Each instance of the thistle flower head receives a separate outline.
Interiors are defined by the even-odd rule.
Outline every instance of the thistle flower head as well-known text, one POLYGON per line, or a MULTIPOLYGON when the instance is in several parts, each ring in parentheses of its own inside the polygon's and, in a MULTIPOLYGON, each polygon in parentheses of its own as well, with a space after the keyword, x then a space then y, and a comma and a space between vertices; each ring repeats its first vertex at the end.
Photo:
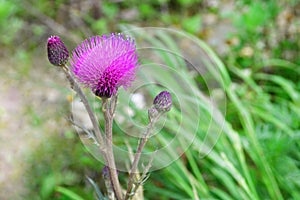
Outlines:
POLYGON ((81 83, 88 87, 98 96, 108 98, 115 94, 116 94, 118 87, 122 86, 125 88, 129 87, 135 76, 135 72, 138 65, 138 58, 134 41, 132 39, 121 34, 109 34, 111 35, 94 36, 84 41, 72 51, 71 69, 81 83))
POLYGON ((159 93, 154 99, 153 103, 154 107, 158 110, 156 111, 162 112, 166 112, 170 110, 172 106, 172 98, 171 94, 167 91, 163 91, 159 93))
POLYGON ((69 56, 69 51, 59 37, 60 36, 51 36, 48 40, 47 44, 48 58, 51 64, 55 65, 56 66, 61 66, 67 63, 69 56))

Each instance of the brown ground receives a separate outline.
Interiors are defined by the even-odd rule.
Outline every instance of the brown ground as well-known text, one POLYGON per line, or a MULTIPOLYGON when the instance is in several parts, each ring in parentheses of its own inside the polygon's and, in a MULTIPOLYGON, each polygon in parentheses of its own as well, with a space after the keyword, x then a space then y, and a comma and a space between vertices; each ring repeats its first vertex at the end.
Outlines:
POLYGON ((32 66, 26 66, 28 71, 27 75, 21 74, 22 70, 15 61, 0 62, 0 70, 5 73, 0 75, 0 147, 0 200, 12 199, 17 200, 22 198, 20 194, 24 194, 27 190, 23 187, 24 179, 24 171, 26 168, 26 157, 39 143, 43 142, 43 139, 49 134, 59 134, 58 126, 65 126, 66 122, 64 118, 62 106, 66 96, 59 87, 64 88, 64 78, 58 70, 49 65, 46 59, 42 59, 38 65, 36 61, 32 66))

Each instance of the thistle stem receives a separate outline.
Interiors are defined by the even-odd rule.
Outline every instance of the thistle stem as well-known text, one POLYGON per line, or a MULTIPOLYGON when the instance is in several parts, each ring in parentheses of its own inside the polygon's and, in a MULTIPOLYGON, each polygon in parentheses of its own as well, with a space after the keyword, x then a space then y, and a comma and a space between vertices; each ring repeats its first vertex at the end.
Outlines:
POLYGON ((113 116, 116 104, 117 98, 114 98, 113 103, 111 107, 113 109, 109 109, 107 100, 103 100, 103 106, 105 106, 104 119, 105 117, 105 133, 106 135, 105 140, 105 144, 99 127, 98 122, 94 113, 85 95, 82 90, 79 86, 77 82, 76 82, 67 65, 63 65, 62 68, 67 78, 70 83, 72 89, 77 93, 85 107, 88 113, 90 119, 93 125, 94 130, 97 141, 99 145, 99 149, 101 153, 104 157, 105 161, 109 167, 109 173, 111 181, 112 186, 117 200, 122 200, 122 193, 120 184, 118 178, 112 148, 112 128, 113 116))
MULTIPOLYGON (((150 121, 145 132, 139 142, 138 148, 133 161, 129 176, 129 180, 128 182, 127 189, 125 197, 125 200, 130 199, 132 196, 131 192, 132 192, 133 187, 136 175, 138 173, 138 166, 140 159, 142 151, 145 145, 149 138, 149 136, 155 124, 160 116, 161 115, 159 115, 152 120, 150 120, 150 121)), ((137 191, 138 188, 134 188, 134 191, 137 191)), ((140 185, 136 186, 137 187, 140 185)))
POLYGON ((87 110, 89 117, 92 123, 97 141, 99 143, 99 147, 100 151, 103 155, 105 155, 104 142, 101 132, 99 128, 98 122, 94 113, 85 95, 82 90, 79 86, 77 82, 76 82, 67 65, 63 65, 62 68, 67 78, 70 83, 71 87, 78 95, 84 105, 86 110, 87 110))
POLYGON ((113 189, 117 200, 121 200, 123 199, 122 190, 119 181, 117 173, 113 150, 112 142, 113 142, 112 136, 112 132, 113 116, 117 98, 113 98, 111 103, 109 106, 109 102, 108 99, 103 99, 102 103, 102 107, 105 121, 105 132, 106 138, 105 136, 106 149, 107 163, 110 177, 111 183, 113 189))

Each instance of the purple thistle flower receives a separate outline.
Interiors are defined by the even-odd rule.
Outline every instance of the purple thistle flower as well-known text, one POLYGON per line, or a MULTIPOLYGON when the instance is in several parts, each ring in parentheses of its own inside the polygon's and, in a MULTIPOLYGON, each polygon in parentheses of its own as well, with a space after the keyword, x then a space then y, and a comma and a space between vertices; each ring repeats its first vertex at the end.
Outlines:
POLYGON ((61 66, 66 64, 68 60, 69 56, 69 51, 59 37, 60 36, 51 36, 48 40, 47 44, 48 58, 51 64, 55 65, 56 66, 61 66))
POLYGON ((81 83, 90 88, 97 96, 102 97, 109 98, 117 93, 118 87, 123 86, 125 89, 131 85, 131 83, 135 78, 135 74, 138 63, 138 57, 134 41, 132 39, 121 34, 109 34, 111 35, 94 36, 84 41, 72 51, 71 69, 81 83))

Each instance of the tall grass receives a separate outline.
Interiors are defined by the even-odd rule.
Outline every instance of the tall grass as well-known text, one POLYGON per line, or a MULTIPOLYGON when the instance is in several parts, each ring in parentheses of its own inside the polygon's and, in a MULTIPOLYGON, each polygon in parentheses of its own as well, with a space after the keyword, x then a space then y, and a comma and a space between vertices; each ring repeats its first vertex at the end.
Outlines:
MULTIPOLYGON (((266 73, 262 70, 267 64, 273 68, 283 68, 291 73, 299 73, 299 66, 282 60, 269 60, 257 67, 255 71, 250 71, 241 70, 234 66, 226 66, 210 48, 202 41, 185 33, 156 28, 138 29, 127 26, 122 26, 123 30, 135 37, 141 52, 142 65, 139 76, 146 82, 157 84, 144 88, 143 92, 152 97, 161 89, 161 85, 169 88, 176 97, 175 106, 169 115, 161 132, 151 139, 152 150, 158 147, 168 147, 163 153, 161 159, 167 164, 163 170, 151 173, 151 177, 145 186, 146 197, 150 199, 202 199, 300 199, 299 142, 299 124, 298 120, 300 116, 299 103, 299 85, 278 74, 266 73), (232 74, 236 77, 235 81, 231 80, 232 74), (218 98, 210 99, 215 93, 218 98)), ((135 119, 140 118, 138 109, 133 107, 136 114, 135 119)), ((146 119, 144 115, 143 119, 141 123, 145 123, 146 119)))

